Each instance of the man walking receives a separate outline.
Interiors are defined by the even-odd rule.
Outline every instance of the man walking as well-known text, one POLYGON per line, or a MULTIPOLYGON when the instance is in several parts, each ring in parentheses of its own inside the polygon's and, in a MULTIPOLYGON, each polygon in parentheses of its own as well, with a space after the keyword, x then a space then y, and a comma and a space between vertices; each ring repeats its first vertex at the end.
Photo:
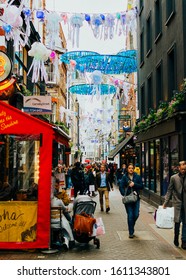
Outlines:
POLYGON ((110 210, 109 199, 109 192, 111 188, 113 191, 113 187, 112 182, 110 178, 109 172, 106 172, 105 169, 105 165, 102 164, 100 168, 100 172, 96 174, 96 181, 95 179, 96 185, 96 189, 98 190, 99 194, 99 199, 100 203, 101 211, 104 211, 104 204, 103 200, 105 196, 105 200, 106 212, 107 214, 110 210))
POLYGON ((165 202, 164 200, 163 208, 167 208, 166 207, 170 199, 172 198, 172 203, 174 207, 174 220, 175 224, 174 231, 174 244, 177 248, 179 245, 179 240, 180 224, 182 221, 182 233, 181 240, 182 238, 182 243, 181 247, 185 250, 186 250, 186 181, 185 177, 186 171, 186 162, 184 161, 180 161, 178 167, 179 171, 178 173, 171 176, 170 181, 167 192, 165 196, 165 202))

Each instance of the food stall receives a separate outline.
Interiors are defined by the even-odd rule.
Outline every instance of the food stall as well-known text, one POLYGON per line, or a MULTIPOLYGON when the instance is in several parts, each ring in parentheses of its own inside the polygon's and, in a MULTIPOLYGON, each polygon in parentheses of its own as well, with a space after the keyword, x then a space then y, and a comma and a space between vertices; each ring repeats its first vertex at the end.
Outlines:
POLYGON ((52 151, 53 141, 58 141, 68 147, 68 139, 59 134, 57 129, 50 124, 44 122, 13 107, 0 100, 0 249, 19 249, 42 248, 48 248, 50 240, 50 210, 51 188, 52 156, 52 151))

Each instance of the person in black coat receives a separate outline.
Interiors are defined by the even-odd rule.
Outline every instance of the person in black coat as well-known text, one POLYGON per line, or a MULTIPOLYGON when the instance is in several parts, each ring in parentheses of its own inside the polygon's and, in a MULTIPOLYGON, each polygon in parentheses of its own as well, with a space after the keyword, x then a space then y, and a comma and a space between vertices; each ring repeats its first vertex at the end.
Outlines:
POLYGON ((134 166, 131 162, 128 166, 126 174, 124 174, 122 178, 120 183, 119 190, 122 196, 124 196, 129 194, 133 191, 137 193, 138 198, 136 202, 132 203, 125 204, 125 208, 127 213, 128 225, 129 234, 129 238, 133 238, 134 236, 134 228, 136 221, 137 220, 139 216, 140 202, 140 198, 139 194, 141 189, 142 191, 143 187, 142 178, 138 174, 134 172, 134 166))
POLYGON ((83 195, 85 187, 85 183, 84 172, 82 168, 81 167, 80 162, 76 162, 74 165, 74 169, 73 167, 71 174, 71 179, 74 189, 74 197, 77 197, 77 194, 83 195))

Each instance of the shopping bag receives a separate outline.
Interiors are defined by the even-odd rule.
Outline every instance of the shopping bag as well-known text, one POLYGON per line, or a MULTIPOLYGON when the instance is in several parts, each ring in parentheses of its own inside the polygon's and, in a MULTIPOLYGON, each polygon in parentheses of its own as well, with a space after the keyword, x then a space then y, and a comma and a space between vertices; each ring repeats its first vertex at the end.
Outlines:
POLYGON ((171 207, 163 208, 163 206, 159 206, 156 212, 156 226, 160 228, 173 228, 174 224, 174 207, 171 207))
POLYGON ((89 190, 90 192, 94 192, 95 190, 95 185, 89 185, 89 190))
POLYGON ((96 219, 96 225, 95 223, 96 231, 96 236, 103 235, 105 234, 105 229, 103 221, 101 217, 97 218, 96 219))

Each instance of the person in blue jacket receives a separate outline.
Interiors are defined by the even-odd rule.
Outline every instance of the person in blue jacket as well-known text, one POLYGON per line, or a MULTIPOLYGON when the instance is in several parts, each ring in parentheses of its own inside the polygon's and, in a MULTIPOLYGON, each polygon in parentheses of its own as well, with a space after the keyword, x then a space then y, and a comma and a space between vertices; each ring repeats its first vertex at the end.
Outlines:
POLYGON ((143 188, 143 184, 141 176, 134 172, 134 166, 131 162, 127 167, 127 171, 123 176, 120 182, 119 190, 122 196, 127 195, 129 195, 132 191, 136 192, 136 193, 138 197, 137 201, 135 203, 131 203, 125 204, 125 208, 127 213, 127 217, 129 234, 129 238, 133 238, 134 236, 134 228, 136 221, 137 220, 139 216, 140 202, 140 195, 139 197, 140 190, 144 189, 143 188))

